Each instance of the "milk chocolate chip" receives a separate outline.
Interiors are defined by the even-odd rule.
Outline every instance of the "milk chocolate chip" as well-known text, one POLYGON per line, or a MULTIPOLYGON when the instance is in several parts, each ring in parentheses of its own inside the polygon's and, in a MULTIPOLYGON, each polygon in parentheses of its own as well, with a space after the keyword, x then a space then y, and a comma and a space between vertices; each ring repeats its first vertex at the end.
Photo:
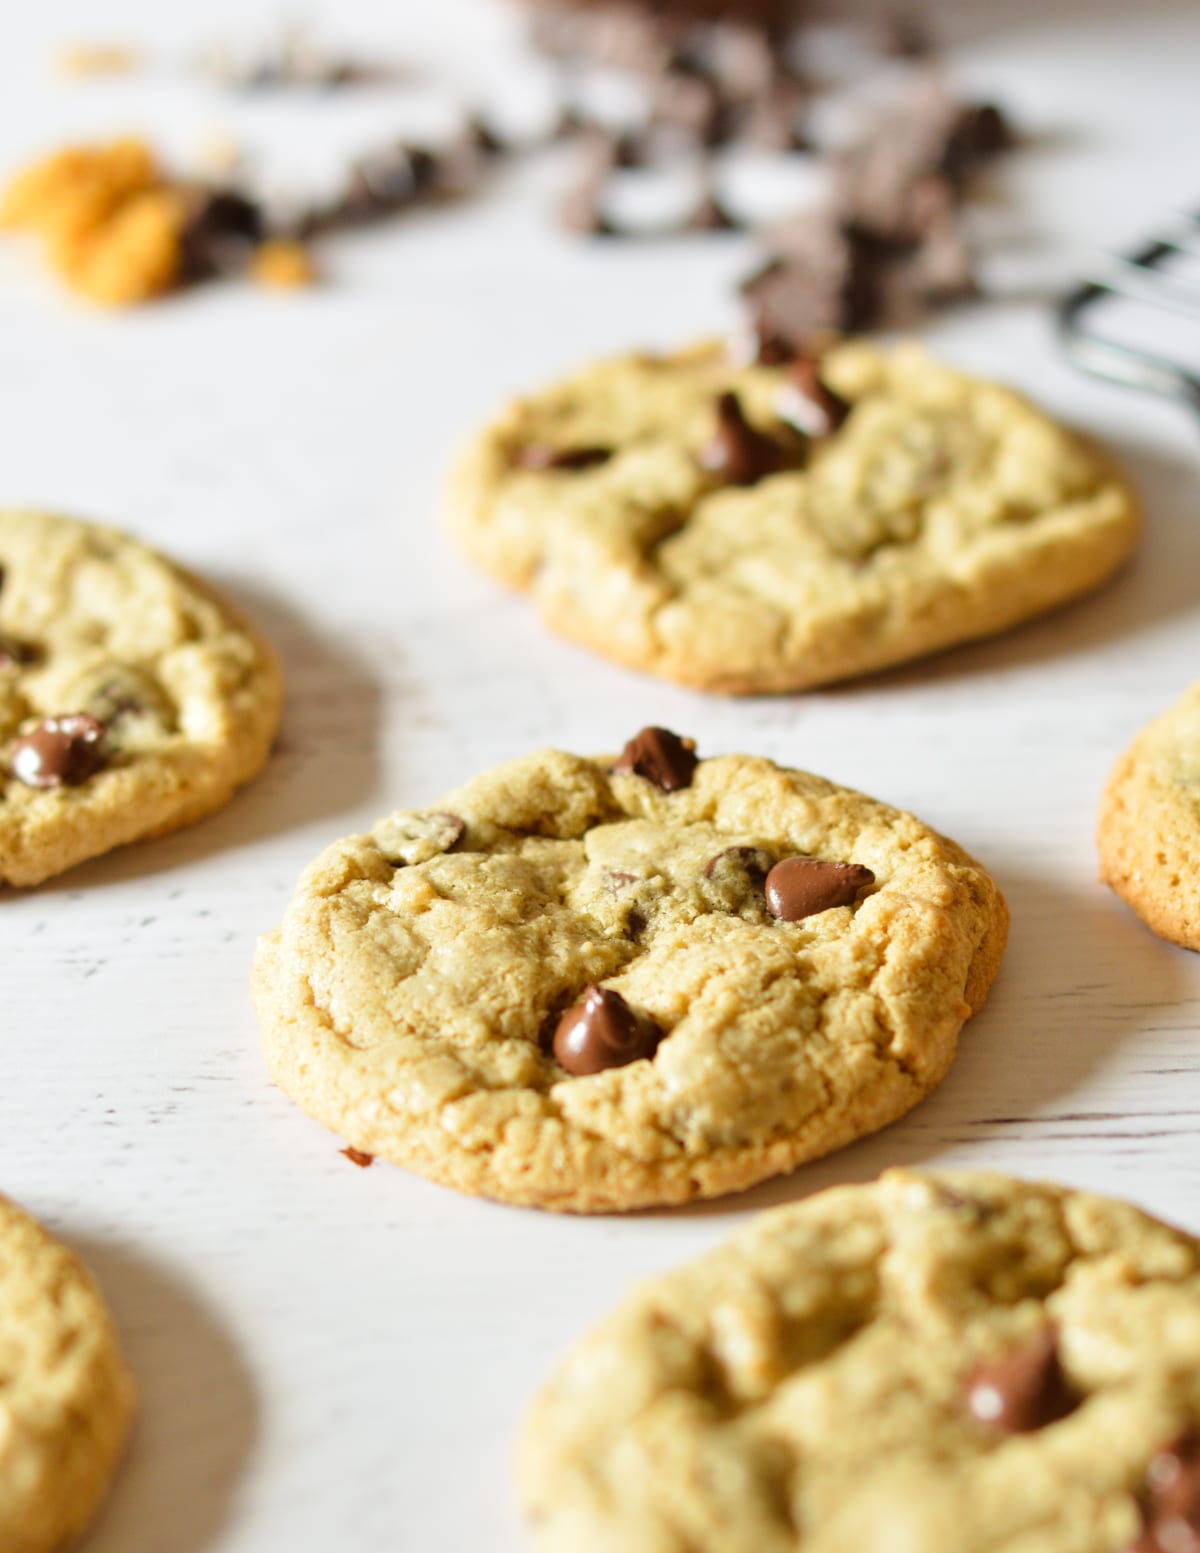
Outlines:
POLYGON ((807 436, 816 437, 827 436, 840 427, 848 415, 850 407, 845 400, 828 388, 821 379, 818 359, 803 355, 793 363, 787 374, 787 381, 779 396, 778 407, 780 416, 807 436))
POLYGON ((1200 1433, 1191 1428, 1156 1453, 1147 1467, 1142 1507, 1143 1525, 1140 1537, 1129 1549, 1127 1553, 1197 1553, 1200 1548, 1200 1433))
POLYGON ((386 819, 374 829, 374 840, 387 860, 397 866, 413 866, 454 849, 466 834, 466 825, 461 817, 451 812, 434 811, 430 812, 401 812, 386 819))
POLYGON ((1057 1335, 1053 1328, 1047 1328, 1024 1345, 976 1368, 968 1381, 966 1399, 969 1410, 978 1420, 1009 1434, 1034 1432, 1068 1415, 1079 1404, 1059 1363, 1057 1335))
POLYGON ((626 744, 624 751, 612 768, 617 774, 634 774, 645 778, 666 793, 688 787, 692 780, 698 761, 693 740, 681 738, 667 729, 651 726, 643 729, 626 744))
POLYGON ((768 908, 773 916, 782 921, 796 921, 835 907, 854 904, 860 889, 874 882, 874 873, 864 866, 850 863, 830 862, 808 857, 790 857, 776 864, 767 875, 765 888, 768 908))
POLYGON ((10 745, 9 764, 13 775, 27 786, 42 789, 81 785, 104 765, 105 755, 100 744, 106 731, 103 723, 83 712, 44 720, 10 745))
POLYGON ((660 1039, 660 1032, 650 1019, 634 1012, 622 996, 611 989, 593 985, 586 989, 583 1000, 566 1011, 558 1020, 553 1033, 552 1052, 560 1066, 573 1076, 584 1076, 628 1064, 652 1055, 660 1039))
POLYGON ((726 392, 719 396, 716 409, 717 425, 714 437, 701 448, 698 457, 702 468, 737 486, 749 486, 784 467, 785 461, 782 450, 772 438, 760 432, 746 419, 736 393, 726 392))
POLYGON ((563 449, 556 449, 544 444, 534 442, 525 445, 515 453, 514 462, 518 468, 529 470, 557 470, 576 471, 594 467, 607 461, 611 456, 611 450, 603 447, 583 447, 563 449))

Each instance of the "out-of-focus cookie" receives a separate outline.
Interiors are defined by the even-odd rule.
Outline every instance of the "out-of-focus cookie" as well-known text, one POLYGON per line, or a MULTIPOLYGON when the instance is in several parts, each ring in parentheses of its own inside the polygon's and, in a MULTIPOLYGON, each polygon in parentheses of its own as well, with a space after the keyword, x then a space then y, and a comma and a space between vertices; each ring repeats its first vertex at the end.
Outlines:
POLYGON ((947 1072, 962 1024, 982 1003, 1003 953, 1008 913, 992 878, 957 847, 908 815, 817 777, 744 755, 698 760, 691 744, 662 729, 644 729, 615 762, 544 750, 494 769, 421 811, 403 811, 327 849, 304 874, 281 927, 260 941, 254 983, 270 1070, 291 1098, 355 1147, 467 1192, 558 1210, 602 1211, 678 1202, 744 1188, 882 1127, 915 1105, 947 1072))
POLYGON ((487 571, 532 595, 548 625, 622 663, 708 690, 743 693, 796 690, 882 668, 1008 627, 1094 588, 1128 557, 1139 529, 1135 498, 1106 458, 1009 390, 935 364, 916 346, 885 350, 859 343, 786 365, 739 364, 717 343, 666 356, 632 355, 601 363, 508 407, 467 449, 452 479, 447 520, 465 551, 487 571))
POLYGON ((568 1354, 533 1405, 518 1450, 520 1490, 539 1553, 1035 1553, 1166 1553, 1200 1546, 1200 1242, 1125 1205, 1097 1196, 990 1175, 925 1176, 897 1170, 871 1185, 843 1187, 755 1218, 709 1256, 641 1286, 568 1354))
POLYGON ((16 1206, 0 1197, 0 1547, 7 1553, 57 1553, 90 1522, 106 1493, 128 1431, 134 1404, 134 1386, 119 1349, 115 1328, 98 1288, 80 1261, 16 1206))
POLYGON ((1200 949, 1200 688, 1198 684, 1141 732, 1114 768, 1101 801, 1098 835, 1102 877, 1159 936, 1193 949, 1200 949))
POLYGON ((256 631, 200 582, 136 540, 113 529, 39 512, 0 511, 0 884, 31 885, 124 843, 171 831, 214 811, 262 768, 280 719, 281 679, 274 655, 256 631))

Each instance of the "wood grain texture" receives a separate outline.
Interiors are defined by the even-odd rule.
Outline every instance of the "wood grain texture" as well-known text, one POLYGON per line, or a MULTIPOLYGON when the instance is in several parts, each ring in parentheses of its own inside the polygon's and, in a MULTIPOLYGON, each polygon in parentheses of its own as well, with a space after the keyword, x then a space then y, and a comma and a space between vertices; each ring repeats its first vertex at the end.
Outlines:
MULTIPOLYGON (((517 1553, 524 1543, 509 1504, 508 1457, 518 1411, 556 1354, 634 1278, 713 1244, 750 1210, 899 1163, 997 1166, 1118 1193, 1200 1229, 1200 959, 1155 940, 1098 882, 1091 830, 1108 767, 1138 727, 1200 673, 1200 488, 1196 428, 1174 410, 1078 380, 1054 355, 1044 310, 1032 301, 959 313, 930 331, 931 344, 968 369, 1006 377, 1113 445, 1137 478, 1149 512, 1143 557, 1106 592, 1018 633, 828 694, 727 704, 622 672, 542 633, 526 605, 468 571, 440 536, 433 515, 451 447, 501 396, 637 341, 664 347, 722 324, 746 251, 738 238, 615 251, 567 242, 549 224, 553 167, 517 176, 485 201, 329 247, 325 288, 287 297, 227 286, 117 319, 80 310, 58 295, 19 245, 0 244, 2 496, 120 522, 226 586, 277 640, 291 683, 281 749, 264 777, 223 813, 189 831, 90 865, 31 894, 0 896, 3 981, 0 1185, 88 1255, 109 1292, 145 1397, 142 1423, 126 1473, 88 1553, 395 1553, 517 1553), (473 772, 541 743, 610 750, 648 721, 694 735, 703 751, 756 750, 910 807, 993 868, 1013 908, 1012 945, 991 1001, 965 1034, 956 1068, 931 1100, 883 1135, 741 1199, 620 1221, 566 1222, 459 1198, 382 1165, 357 1170, 267 1083, 246 988, 253 937, 278 919, 297 873, 324 843, 400 803, 421 804, 473 772)), ((962 76, 1009 102, 1032 132, 1032 145, 996 174, 988 225, 1035 250, 1061 276, 1091 247, 1122 242, 1194 198, 1195 61, 1200 21, 1191 0, 1096 4, 954 7, 962 76)), ((40 68, 53 45, 104 35, 154 47, 166 58, 276 15, 268 2, 171 8, 65 0, 53 8, 10 7, 0 59, 0 167, 70 135, 139 127, 184 152, 213 124, 241 134, 301 179, 422 114, 424 99, 237 101, 160 76, 61 86, 40 68)), ((361 1, 309 8, 336 36, 381 37, 482 84, 503 60, 503 20, 481 0, 383 8, 361 1)))

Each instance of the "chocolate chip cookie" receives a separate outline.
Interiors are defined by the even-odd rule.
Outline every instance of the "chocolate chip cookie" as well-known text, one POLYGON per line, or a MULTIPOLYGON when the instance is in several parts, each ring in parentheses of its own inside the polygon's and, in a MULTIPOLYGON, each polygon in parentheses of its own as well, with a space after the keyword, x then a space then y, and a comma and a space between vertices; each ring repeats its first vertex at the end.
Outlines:
POLYGON ((31 885, 119 845, 172 830, 216 810, 262 767, 278 723, 282 683, 274 656, 256 632, 202 584, 139 542, 113 529, 38 512, 0 511, 0 884, 31 885))
POLYGON ((622 663, 708 690, 741 693, 796 690, 882 668, 1014 625, 1100 584, 1130 554, 1139 528, 1135 498, 1105 458, 1010 391, 936 365, 915 345, 888 351, 860 343, 781 365, 738 364, 721 345, 709 344, 668 356, 633 355, 602 363, 509 407, 466 450, 452 479, 447 520, 468 555, 503 581, 531 593, 548 625, 622 663))
POLYGON ((947 1072, 962 1023, 981 1005, 1000 963, 1008 914, 992 878, 957 847, 910 816, 817 777, 744 755, 701 759, 690 742, 662 729, 644 729, 615 760, 543 750, 488 772, 423 811, 403 811, 327 849, 303 875, 281 927, 259 942, 254 981, 269 1067, 283 1090, 360 1152, 383 1156, 449 1186, 511 1202, 586 1213, 679 1202, 747 1187, 886 1125, 918 1102, 947 1072))
POLYGON ((1188 948, 1200 949, 1200 685, 1194 686, 1166 712, 1147 726, 1118 761, 1102 797, 1098 833, 1102 877, 1158 935, 1188 948))
POLYGON ((1200 1546, 1200 1243, 1128 1206, 1089 1194, 992 1175, 927 1176, 896 1170, 872 1185, 843 1187, 755 1218, 709 1256, 639 1287, 565 1358, 531 1409, 518 1454, 521 1493, 540 1553, 1099 1553, 1172 1553, 1200 1546))
POLYGON ((6 1553, 56 1553, 91 1520, 105 1494, 127 1433, 133 1409, 133 1384, 120 1353, 114 1326, 97 1287, 79 1261, 14 1204, 0 1198, 0 1545, 6 1553))

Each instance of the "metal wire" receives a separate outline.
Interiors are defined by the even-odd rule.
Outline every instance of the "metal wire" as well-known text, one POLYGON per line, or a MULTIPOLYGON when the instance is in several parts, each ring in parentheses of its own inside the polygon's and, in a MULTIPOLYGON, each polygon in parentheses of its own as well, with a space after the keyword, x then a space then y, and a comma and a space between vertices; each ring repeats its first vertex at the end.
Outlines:
POLYGON ((1174 254, 1200 255, 1200 215, 1187 214, 1180 229, 1163 233, 1129 256, 1111 256, 1059 305, 1056 320, 1058 337, 1066 353, 1080 367, 1093 375, 1183 402, 1200 414, 1200 377, 1183 364, 1105 335, 1093 325, 1101 305, 1120 296, 1200 320, 1200 289, 1160 272, 1158 266, 1174 254))

